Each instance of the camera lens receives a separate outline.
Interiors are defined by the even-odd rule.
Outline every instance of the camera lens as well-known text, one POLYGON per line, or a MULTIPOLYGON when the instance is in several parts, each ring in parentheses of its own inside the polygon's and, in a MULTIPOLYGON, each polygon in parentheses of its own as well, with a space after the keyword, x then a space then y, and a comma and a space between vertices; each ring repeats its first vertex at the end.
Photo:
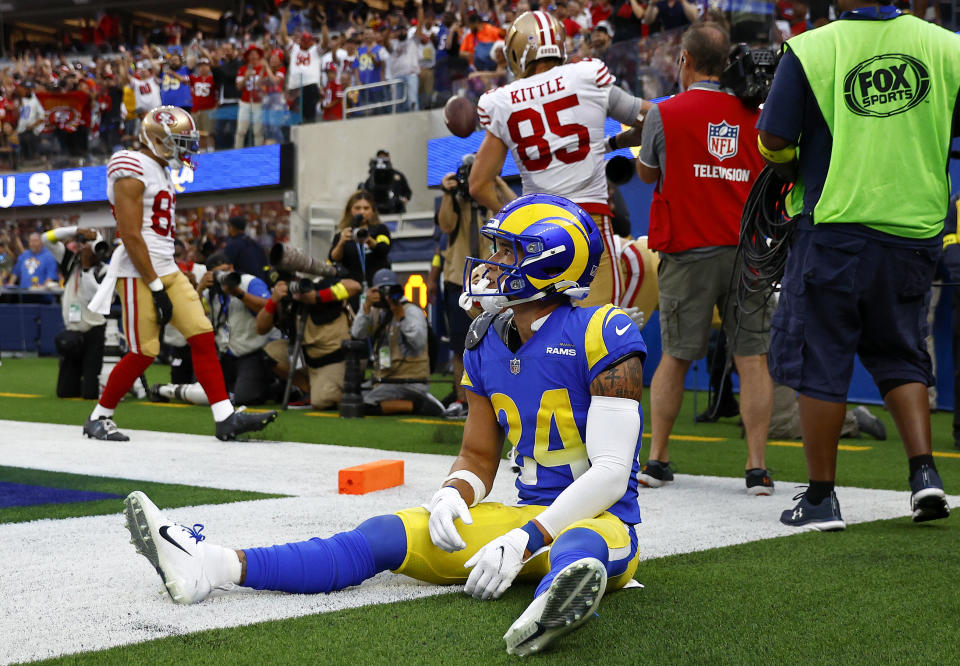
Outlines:
POLYGON ((354 238, 359 241, 365 241, 369 236, 369 230, 365 228, 358 228, 354 235, 354 238))

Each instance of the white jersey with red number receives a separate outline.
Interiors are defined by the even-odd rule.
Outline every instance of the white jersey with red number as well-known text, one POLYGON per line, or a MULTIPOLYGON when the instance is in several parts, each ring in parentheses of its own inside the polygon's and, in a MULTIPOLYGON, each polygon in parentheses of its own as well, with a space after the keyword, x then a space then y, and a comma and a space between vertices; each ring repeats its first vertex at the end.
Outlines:
MULTIPOLYGON (((112 156, 107 167, 107 196, 112 209, 115 205, 114 186, 117 180, 123 178, 135 178, 144 184, 141 234, 146 244, 152 266, 159 277, 179 271, 174 259, 175 207, 176 194, 168 170, 150 157, 139 151, 122 150, 112 156)), ((141 277, 125 251, 118 251, 112 256, 111 265, 117 277, 141 277)))
POLYGON ((522 176, 523 193, 548 193, 566 197, 577 203, 596 203, 606 205, 608 198, 604 166, 604 125, 607 114, 610 88, 616 80, 601 60, 589 59, 554 67, 545 72, 517 80, 507 85, 485 93, 478 102, 478 112, 481 126, 505 143, 511 152, 522 176))
POLYGON ((130 80, 130 84, 133 89, 135 97, 135 108, 141 112, 145 112, 154 109, 162 104, 160 92, 160 86, 155 78, 152 76, 146 79, 139 79, 135 77, 130 80))

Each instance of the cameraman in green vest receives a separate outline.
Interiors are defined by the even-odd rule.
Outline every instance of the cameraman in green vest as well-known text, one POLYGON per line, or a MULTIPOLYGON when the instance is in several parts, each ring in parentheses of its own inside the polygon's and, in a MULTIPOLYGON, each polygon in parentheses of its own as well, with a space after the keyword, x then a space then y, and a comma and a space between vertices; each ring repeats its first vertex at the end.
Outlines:
POLYGON ((772 321, 770 359, 772 379, 797 390, 810 484, 795 507, 781 514, 782 524, 826 531, 845 529, 834 487, 838 445, 855 353, 870 372, 900 432, 908 458, 912 516, 915 522, 946 518, 950 511, 932 455, 927 387, 935 381, 924 341, 926 325, 924 302, 940 252, 944 212, 950 193, 947 164, 951 138, 955 135, 960 84, 960 36, 901 12, 886 2, 839 0, 840 20, 788 40, 758 125, 760 152, 779 174, 797 183, 789 206, 798 218, 783 279, 779 307, 772 321))

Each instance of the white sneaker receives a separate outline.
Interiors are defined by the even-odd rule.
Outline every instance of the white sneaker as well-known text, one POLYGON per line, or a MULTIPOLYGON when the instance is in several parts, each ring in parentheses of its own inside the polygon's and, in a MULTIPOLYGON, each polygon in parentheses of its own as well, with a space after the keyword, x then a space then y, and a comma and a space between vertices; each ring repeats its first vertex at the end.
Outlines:
POLYGON ((604 565, 597 558, 584 558, 571 563, 559 572, 547 590, 535 599, 511 626, 503 637, 507 646, 507 653, 526 656, 540 651, 555 639, 579 627, 591 618, 603 595, 607 581, 607 574, 604 565))
POLYGON ((199 603, 208 596, 212 588, 204 572, 204 545, 200 543, 205 537, 200 533, 203 525, 195 525, 193 529, 175 523, 166 518, 155 505, 143 492, 135 491, 125 499, 126 524, 137 551, 149 560, 163 580, 168 593, 175 602, 183 604, 199 603))

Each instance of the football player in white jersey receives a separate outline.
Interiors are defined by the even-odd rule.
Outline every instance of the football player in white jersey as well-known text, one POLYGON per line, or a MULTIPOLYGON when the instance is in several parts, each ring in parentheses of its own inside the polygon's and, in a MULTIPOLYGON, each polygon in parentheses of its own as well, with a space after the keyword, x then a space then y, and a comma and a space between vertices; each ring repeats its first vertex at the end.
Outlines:
POLYGON ((190 156, 198 150, 199 136, 192 115, 177 106, 158 106, 144 116, 138 138, 142 146, 139 151, 123 150, 112 155, 107 167, 107 195, 117 223, 117 233, 123 244, 113 253, 106 277, 89 307, 93 312, 109 313, 114 287, 122 300, 124 329, 129 351, 113 369, 97 405, 83 427, 85 436, 103 440, 126 441, 130 438, 119 431, 112 419, 116 405, 153 361, 160 349, 159 330, 167 323, 174 325, 190 343, 195 374, 209 398, 216 425, 216 436, 222 440, 233 440, 237 434, 261 429, 276 418, 276 412, 253 414, 235 411, 227 395, 212 328, 195 291, 174 261, 175 192, 168 168, 193 167, 190 156))
MULTIPOLYGON (((620 304, 623 290, 611 223, 603 156, 609 146, 604 137, 604 125, 607 115, 631 127, 642 127, 643 115, 653 105, 649 102, 632 96, 613 85, 615 79, 602 61, 589 58, 565 65, 565 29, 559 21, 544 11, 524 12, 513 22, 505 41, 508 63, 517 79, 512 83, 485 93, 478 102, 480 125, 487 130, 470 175, 470 195, 481 205, 492 211, 506 203, 498 198, 493 179, 501 172, 508 150, 512 155, 522 176, 523 194, 548 193, 568 198, 590 213, 600 228, 604 246, 600 267, 583 305, 620 304)), ((629 130, 614 138, 611 148, 626 147, 638 143, 640 133, 629 130)))

